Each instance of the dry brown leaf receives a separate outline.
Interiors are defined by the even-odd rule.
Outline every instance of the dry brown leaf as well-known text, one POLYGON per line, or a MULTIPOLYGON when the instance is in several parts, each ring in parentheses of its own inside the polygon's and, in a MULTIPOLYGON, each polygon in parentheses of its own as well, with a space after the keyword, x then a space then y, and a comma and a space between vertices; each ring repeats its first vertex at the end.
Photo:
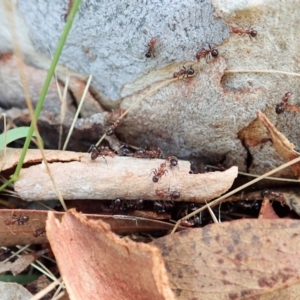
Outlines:
MULTIPOLYGON (((36 210, 20 210, 0 209, 0 246, 6 246, 32 244, 39 244, 48 242, 45 232, 45 228, 48 211, 36 210), (9 224, 11 221, 14 214, 18 218, 21 216, 28 216, 28 221, 23 224, 16 222, 13 224, 9 224)), ((140 217, 135 217, 123 215, 102 215, 90 214, 85 216, 89 219, 97 221, 99 219, 107 223, 111 226, 111 230, 116 233, 123 234, 127 233, 144 232, 156 230, 161 230, 168 231, 173 229, 173 225, 162 221, 148 219, 140 217)), ((56 218, 61 219, 64 213, 60 212, 54 212, 56 218)), ((180 227, 179 230, 185 230, 185 227, 180 227)))
MULTIPOLYGON (((101 157, 93 162, 85 153, 85 157, 79 162, 57 163, 52 163, 49 167, 60 192, 65 200, 80 199, 115 199, 121 197, 128 199, 137 199, 160 200, 160 197, 156 195, 155 190, 159 189, 164 191, 173 190, 179 191, 181 195, 177 201, 205 202, 221 195, 229 189, 237 175, 237 167, 233 167, 223 172, 216 172, 201 174, 189 174, 191 164, 187 161, 179 161, 179 166, 171 168, 168 163, 167 170, 169 171, 156 183, 152 182, 153 173, 151 174, 153 170, 158 168, 166 160, 158 159, 140 159, 128 157, 121 157, 117 156, 113 158, 108 157, 105 161, 101 157)), ((21 170, 20 177, 14 185, 15 190, 22 199, 30 201, 41 200, 49 200, 57 198, 55 191, 47 173, 43 169, 40 164, 21 170)))
MULTIPOLYGON (((299 153, 294 150, 295 146, 291 143, 289 141, 283 134, 279 132, 276 128, 269 120, 266 115, 259 111, 257 111, 257 114, 259 118, 262 122, 268 131, 272 140, 274 146, 279 155, 287 162, 299 157, 300 153, 299 153)), ((292 169, 295 176, 300 177, 300 163, 297 163, 293 165, 292 164, 291 169, 292 169)))
POLYGON ((262 220, 244 219, 236 221, 208 225, 204 228, 185 231, 157 239, 153 243, 160 248, 170 279, 171 287, 178 299, 232 300, 237 299, 297 299, 300 295, 300 245, 299 220, 262 220))
POLYGON ((163 261, 157 248, 146 244, 133 242, 126 238, 122 239, 111 232, 108 225, 102 222, 97 222, 88 221, 83 215, 70 209, 64 216, 61 223, 55 218, 54 213, 49 212, 47 223, 47 235, 54 253, 63 279, 71 299, 90 299, 134 299, 174 299, 173 293, 170 289, 163 261))

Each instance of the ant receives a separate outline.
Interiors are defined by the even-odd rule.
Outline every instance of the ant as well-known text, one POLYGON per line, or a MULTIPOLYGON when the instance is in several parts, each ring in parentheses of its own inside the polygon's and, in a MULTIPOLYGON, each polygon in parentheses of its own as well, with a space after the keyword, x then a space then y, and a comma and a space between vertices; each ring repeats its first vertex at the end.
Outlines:
POLYGON ((157 196, 162 198, 166 198, 170 197, 172 199, 170 200, 178 199, 180 196, 180 192, 177 191, 167 192, 157 189, 156 188, 155 192, 157 196))
POLYGON ((257 31, 252 28, 251 29, 251 24, 248 29, 245 29, 237 27, 231 26, 230 29, 231 27, 231 32, 236 34, 243 35, 248 34, 250 38, 250 39, 256 37, 257 35, 257 31))
POLYGON ((18 225, 24 225, 27 221, 28 223, 29 218, 28 216, 22 215, 21 214, 18 218, 17 216, 13 214, 10 219, 8 219, 4 221, 5 225, 14 225, 17 221, 18 223, 18 225))
POLYGON ((158 169, 153 169, 153 170, 150 174, 150 176, 153 172, 154 176, 152 177, 152 181, 156 183, 157 182, 158 182, 160 178, 168 172, 168 170, 166 170, 166 165, 167 164, 164 163, 160 164, 160 165, 158 169))
POLYGON ((156 201, 153 203, 153 207, 156 213, 159 214, 164 214, 174 206, 173 201, 169 201, 165 202, 164 200, 163 204, 161 201, 156 201))
POLYGON ((148 58, 152 57, 152 54, 154 58, 155 56, 155 51, 154 47, 156 43, 156 41, 157 41, 155 37, 152 37, 149 42, 147 46, 148 48, 146 53, 145 54, 146 58, 148 58))
POLYGON ((144 201, 143 199, 128 201, 123 198, 118 198, 114 200, 113 201, 110 207, 109 207, 113 212, 118 211, 127 211, 128 209, 132 209, 139 210, 143 209, 144 201))
POLYGON ((114 132, 115 129, 119 126, 121 121, 119 120, 121 119, 117 119, 111 127, 107 130, 105 134, 108 136, 111 136, 114 132))
POLYGON ((127 146, 125 145, 126 146, 122 146, 121 151, 121 155, 126 156, 132 156, 133 154, 127 146))
POLYGON ((188 75, 193 76, 195 73, 194 69, 193 69, 191 65, 187 70, 184 65, 182 70, 181 68, 177 73, 176 71, 173 75, 173 78, 178 78, 178 80, 180 76, 184 76, 182 77, 184 80, 185 76, 187 78, 190 76, 188 75))
POLYGON ((266 198, 271 198, 272 200, 272 198, 280 201, 283 202, 284 200, 285 199, 283 194, 281 193, 275 192, 268 190, 263 190, 261 193, 261 195, 263 198, 268 197, 266 198))
POLYGON ((213 48, 212 49, 210 45, 209 46, 209 50, 208 50, 204 48, 203 48, 196 53, 196 58, 198 63, 203 56, 206 60, 207 62, 207 59, 210 55, 215 58, 219 55, 219 53, 217 49, 213 48))
POLYGON ((72 8, 74 0, 69 0, 68 5, 68 7, 66 13, 62 14, 61 17, 64 21, 65 22, 66 22, 72 8))
POLYGON ((36 237, 40 236, 44 233, 46 232, 45 228, 39 228, 34 231, 33 232, 33 236, 36 237))
POLYGON ((99 156, 102 156, 105 160, 105 156, 109 156, 113 158, 115 155, 115 153, 108 148, 103 146, 97 147, 95 145, 91 145, 91 146, 88 151, 88 153, 91 153, 91 159, 94 160, 99 156))
POLYGON ((189 219, 185 220, 181 220, 180 225, 186 227, 192 227, 196 224, 195 223, 193 220, 189 219))
POLYGON ((173 167, 178 166, 178 161, 177 157, 173 156, 167 156, 166 159, 167 162, 170 162, 170 166, 173 167))
POLYGON ((287 92, 282 99, 281 103, 276 105, 275 110, 276 113, 279 114, 283 113, 285 111, 287 104, 287 103, 289 99, 292 95, 292 93, 291 92, 287 92))
POLYGON ((151 150, 139 149, 134 153, 132 155, 133 157, 138 158, 157 158, 161 157, 162 153, 161 149, 159 148, 156 149, 158 150, 151 150))

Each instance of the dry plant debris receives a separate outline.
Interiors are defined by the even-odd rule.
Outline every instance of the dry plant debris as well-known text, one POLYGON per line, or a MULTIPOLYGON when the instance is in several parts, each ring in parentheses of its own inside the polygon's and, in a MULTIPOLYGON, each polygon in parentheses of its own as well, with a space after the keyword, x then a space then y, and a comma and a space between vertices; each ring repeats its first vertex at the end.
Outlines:
MULTIPOLYGON (((31 293, 35 295, 35 294, 44 289, 51 284, 51 282, 45 275, 41 275, 38 279, 34 281, 27 284, 26 287, 31 293)), ((49 293, 45 295, 44 299, 51 299, 52 295, 52 293, 49 293)), ((66 298, 65 300, 67 300, 66 298)))
MULTIPOLYGON (((294 150, 295 146, 291 143, 289 141, 282 133, 278 131, 274 125, 270 122, 266 115, 259 111, 257 113, 258 117, 261 121, 268 131, 272 140, 274 146, 279 155, 286 161, 290 161, 300 156, 300 153, 299 153, 294 150)), ((296 176, 299 178, 300 174, 300 163, 295 163, 297 164, 292 165, 291 168, 296 176)))
POLYGON ((25 269, 32 263, 40 257, 48 252, 48 250, 44 250, 33 253, 21 255, 17 260, 12 263, 8 261, 9 262, 0 262, 0 273, 5 273, 3 272, 11 271, 14 276, 15 276, 20 273, 25 269))
POLYGON ((295 299, 300 293, 300 276, 298 268, 300 238, 298 230, 299 226, 299 220, 242 220, 209 225, 203 228, 184 231, 155 240, 152 244, 160 248, 169 278, 169 282, 164 276, 165 269, 159 255, 148 245, 135 243, 126 239, 121 239, 110 231, 108 226, 101 222, 89 221, 82 215, 71 210, 66 214, 61 223, 56 219, 51 211, 47 223, 47 234, 69 294, 75 299, 79 299, 84 295, 89 299, 97 299, 95 296, 113 299, 131 299, 132 295, 139 299, 173 299, 170 293, 164 298, 159 293, 169 293, 168 283, 178 299, 239 299, 247 296, 247 299, 295 299), (82 281, 83 275, 88 285, 82 281))
POLYGON ((204 299, 208 300, 261 299, 297 299, 300 294, 300 274, 299 267, 300 250, 299 220, 249 220, 245 219, 231 222, 212 224, 200 229, 195 229, 174 234, 156 240, 152 243, 160 248, 170 279, 171 287, 177 299, 204 299))
POLYGON ((89 221, 82 215, 70 209, 62 219, 61 223, 57 220, 52 212, 49 212, 49 216, 47 222, 47 235, 54 253, 63 279, 71 299, 134 299, 169 299, 167 300, 175 299, 172 292, 169 287, 168 277, 164 268, 164 263, 157 248, 146 244, 133 242, 126 238, 122 239, 111 232, 108 225, 102 222, 95 222, 89 221))
MULTIPOLYGON (((48 211, 38 210, 22 210, 0 209, 0 236, 1 246, 6 246, 47 243, 48 242, 45 230, 46 222, 48 211), (8 224, 14 214, 18 217, 23 216, 28 216, 28 221, 23 225, 16 222, 13 224, 8 224)), ((85 216, 90 220, 101 220, 110 225, 112 231, 119 234, 139 232, 146 232, 158 230, 169 231, 173 229, 173 224, 156 220, 139 217, 135 217, 123 215, 108 215, 90 214, 85 216)), ((64 214, 63 212, 53 212, 57 219, 61 219, 64 214)), ((180 226, 179 230, 187 229, 180 226)))
MULTIPOLYGON (((233 167, 223 172, 216 172, 201 174, 189 174, 190 168, 190 162, 180 160, 177 167, 173 167, 167 166, 167 172, 155 183, 152 181, 153 171, 159 167, 166 160, 156 159, 140 159, 129 157, 108 157, 105 159, 99 158, 93 161, 84 154, 77 154, 83 156, 80 162, 57 163, 53 163, 49 166, 53 177, 62 195, 65 200, 80 199, 115 199, 122 196, 126 199, 136 199, 159 200, 160 198, 155 191, 156 189, 165 190, 175 190, 180 192, 180 198, 177 200, 202 203, 217 197, 227 191, 231 186, 237 175, 237 167, 233 167)), ((48 174, 43 169, 40 164, 21 170, 19 179, 14 185, 15 190, 21 198, 28 201, 49 200, 57 198, 48 174)))
MULTIPOLYGON (((75 161, 80 161, 81 158, 80 153, 76 152, 69 151, 49 150, 44 150, 46 158, 49 163, 56 161, 62 162, 75 161)), ((22 150, 23 149, 8 148, 6 150, 6 158, 4 158, 4 152, 2 149, 0 152, 0 160, 3 165, 2 171, 10 169, 16 166, 19 161, 22 150)), ((41 163, 43 159, 41 153, 39 149, 29 149, 26 154, 25 161, 24 159, 24 164, 34 164, 41 163)))

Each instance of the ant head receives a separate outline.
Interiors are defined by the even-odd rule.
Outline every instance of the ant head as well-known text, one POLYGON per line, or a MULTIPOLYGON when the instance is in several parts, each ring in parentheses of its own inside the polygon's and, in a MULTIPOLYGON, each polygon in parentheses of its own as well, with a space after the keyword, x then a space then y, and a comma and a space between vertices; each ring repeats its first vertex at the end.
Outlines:
POLYGON ((180 192, 176 191, 174 191, 173 193, 172 191, 171 198, 172 199, 178 199, 180 196, 180 192))
POLYGON ((171 167, 172 166, 177 166, 178 164, 178 160, 173 158, 173 159, 170 160, 171 167))
POLYGON ((292 96, 294 94, 291 92, 287 92, 284 97, 288 98, 292 96))
POLYGON ((155 183, 159 181, 159 178, 156 174, 155 176, 153 176, 152 180, 154 181, 152 182, 156 182, 155 183))
MULTIPOLYGON (((187 71, 187 75, 194 75, 195 72, 193 68, 192 67, 191 65, 187 71)), ((172 162, 171 163, 172 165, 172 162)))
POLYGON ((219 53, 217 49, 213 49, 211 52, 212 57, 216 57, 220 54, 219 53))
POLYGON ((281 104, 277 104, 275 108, 275 112, 278 114, 280 114, 284 112, 284 108, 281 104))
POLYGON ((251 30, 250 33, 251 37, 256 37, 257 35, 257 31, 255 30, 251 30))

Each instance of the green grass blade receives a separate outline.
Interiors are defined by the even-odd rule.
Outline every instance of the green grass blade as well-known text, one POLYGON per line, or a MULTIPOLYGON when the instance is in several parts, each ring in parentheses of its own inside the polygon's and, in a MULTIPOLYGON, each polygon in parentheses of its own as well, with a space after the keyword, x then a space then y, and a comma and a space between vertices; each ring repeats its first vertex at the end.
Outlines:
MULTIPOLYGON (((13 129, 7 131, 6 134, 6 142, 5 139, 5 133, 0 134, 0 150, 2 149, 8 144, 18 139, 27 137, 29 131, 29 127, 24 126, 24 127, 13 128, 13 129)), ((35 136, 35 133, 33 133, 33 136, 35 136)))

